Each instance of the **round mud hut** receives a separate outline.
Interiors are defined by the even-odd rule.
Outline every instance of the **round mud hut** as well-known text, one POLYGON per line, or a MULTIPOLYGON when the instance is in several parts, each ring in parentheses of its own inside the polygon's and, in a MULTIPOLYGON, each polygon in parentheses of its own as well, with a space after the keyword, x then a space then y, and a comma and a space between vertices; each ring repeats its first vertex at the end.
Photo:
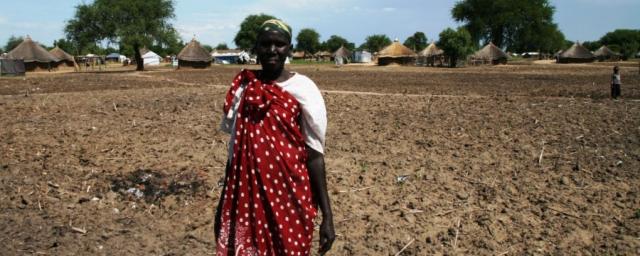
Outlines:
POLYGON ((190 43, 183 48, 177 56, 178 60, 178 67, 181 68, 187 67, 190 68, 206 68, 211 66, 212 58, 208 51, 200 45, 199 41, 192 39, 190 43))
POLYGON ((332 57, 337 65, 341 65, 350 62, 352 52, 343 46, 340 47, 340 48, 335 51, 332 55, 332 57))
POLYGON ((403 45, 396 39, 392 44, 388 46, 381 50, 378 54, 378 65, 388 65, 392 64, 405 65, 414 65, 416 61, 417 54, 415 52, 403 45))
POLYGON ((437 61, 439 66, 443 65, 444 53, 444 51, 438 48, 435 44, 436 43, 430 43, 425 49, 418 53, 418 64, 422 66, 435 66, 437 61))
POLYGON ((494 65, 503 64, 507 64, 508 59, 508 55, 499 48, 491 42, 471 56, 471 63, 474 65, 489 64, 494 65))
POLYGON ((557 63, 587 63, 595 61, 595 56, 587 49, 579 43, 576 43, 568 49, 559 54, 557 58, 557 63))
POLYGON ((24 61, 25 71, 45 70, 50 70, 57 67, 59 59, 54 56, 37 43, 28 36, 22 42, 7 54, 7 58, 12 59, 20 59, 24 61))
POLYGON ((59 60, 58 67, 68 67, 72 68, 77 69, 77 65, 73 56, 69 54, 57 46, 55 48, 49 51, 49 53, 50 53, 59 60))
POLYGON ((613 51, 609 48, 608 47, 603 45, 597 50, 593 53, 594 57, 600 62, 605 61, 616 61, 620 60, 621 56, 622 55, 618 53, 613 51))

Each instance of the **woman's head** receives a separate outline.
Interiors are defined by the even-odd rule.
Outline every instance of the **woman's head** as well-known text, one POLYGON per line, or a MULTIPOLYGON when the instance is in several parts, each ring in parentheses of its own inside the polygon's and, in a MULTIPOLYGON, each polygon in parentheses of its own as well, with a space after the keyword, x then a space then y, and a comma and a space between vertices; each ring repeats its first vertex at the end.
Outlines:
POLYGON ((618 73, 619 69, 620 68, 616 65, 616 67, 615 65, 613 69, 614 73, 618 73))
POLYGON ((254 50, 262 66, 264 72, 277 76, 284 68, 284 63, 289 55, 292 47, 291 43, 292 39, 292 32, 290 26, 279 20, 272 19, 267 21, 262 24, 259 30, 254 50))

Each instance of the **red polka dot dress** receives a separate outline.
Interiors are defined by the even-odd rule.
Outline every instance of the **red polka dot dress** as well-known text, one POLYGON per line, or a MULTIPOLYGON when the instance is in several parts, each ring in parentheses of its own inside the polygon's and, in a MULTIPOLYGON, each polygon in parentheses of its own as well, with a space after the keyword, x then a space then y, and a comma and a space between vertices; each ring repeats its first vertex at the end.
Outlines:
POLYGON ((301 127, 301 107, 297 99, 274 83, 263 83, 257 79, 254 71, 244 70, 235 77, 231 88, 227 94, 224 109, 225 114, 235 115, 231 141, 233 145, 230 151, 230 167, 227 171, 224 189, 222 193, 219 236, 217 242, 217 255, 310 255, 313 230, 313 219, 317 213, 313 200, 306 163, 307 157, 304 137, 301 127), (242 96, 238 97, 238 90, 243 90, 242 96), (234 97, 239 103, 234 105, 234 97))

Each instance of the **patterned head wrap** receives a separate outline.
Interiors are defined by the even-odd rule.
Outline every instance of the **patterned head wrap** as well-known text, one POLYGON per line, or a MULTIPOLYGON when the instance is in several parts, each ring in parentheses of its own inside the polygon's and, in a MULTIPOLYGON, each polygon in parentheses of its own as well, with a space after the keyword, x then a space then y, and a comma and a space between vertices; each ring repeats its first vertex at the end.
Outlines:
POLYGON ((272 19, 266 21, 261 25, 259 30, 260 32, 274 30, 286 35, 289 39, 290 42, 292 38, 291 27, 287 24, 280 20, 276 19, 272 19))

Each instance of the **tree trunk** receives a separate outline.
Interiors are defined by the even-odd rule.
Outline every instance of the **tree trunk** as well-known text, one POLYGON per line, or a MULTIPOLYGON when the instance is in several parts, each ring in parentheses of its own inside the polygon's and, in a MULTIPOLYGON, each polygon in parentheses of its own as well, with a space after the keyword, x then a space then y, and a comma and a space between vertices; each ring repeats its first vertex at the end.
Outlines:
POLYGON ((139 71, 144 71, 144 63, 142 57, 140 53, 139 44, 135 43, 133 46, 134 50, 134 56, 136 63, 137 67, 136 70, 139 71))

